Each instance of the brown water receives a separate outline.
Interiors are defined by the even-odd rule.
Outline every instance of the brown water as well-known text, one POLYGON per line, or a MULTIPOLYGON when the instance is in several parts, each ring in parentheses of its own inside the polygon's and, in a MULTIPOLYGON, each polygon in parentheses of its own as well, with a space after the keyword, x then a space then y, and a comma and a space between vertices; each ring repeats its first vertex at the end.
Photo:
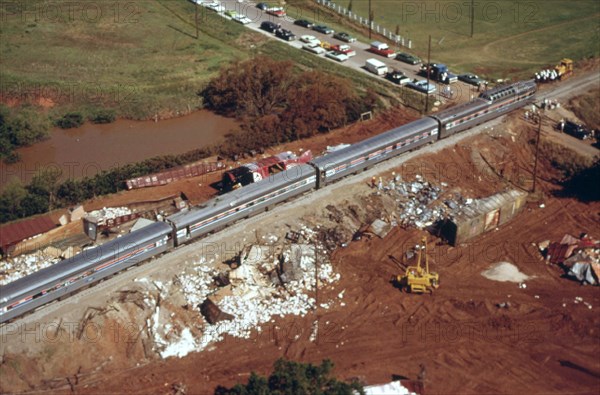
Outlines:
POLYGON ((0 190, 12 176, 19 178, 24 184, 28 183, 38 170, 49 168, 60 168, 63 172, 63 178, 67 177, 76 179, 97 174, 100 171, 160 155, 173 154, 180 154, 194 149, 206 147, 222 142, 226 134, 238 128, 238 124, 232 120, 204 110, 183 117, 155 122, 151 121, 141 121, 119 120, 110 124, 99 125, 88 123, 79 128, 65 130, 57 128, 52 130, 50 138, 32 146, 18 149, 21 158, 20 162, 12 165, 0 164, 0 190))

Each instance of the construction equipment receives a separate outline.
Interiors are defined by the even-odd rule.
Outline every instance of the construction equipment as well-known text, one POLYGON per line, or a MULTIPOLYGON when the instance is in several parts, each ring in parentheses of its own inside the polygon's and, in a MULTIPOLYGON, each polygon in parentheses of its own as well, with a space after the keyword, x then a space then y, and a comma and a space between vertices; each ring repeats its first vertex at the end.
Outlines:
POLYGON ((407 291, 413 293, 418 293, 431 292, 439 287, 439 274, 434 272, 429 272, 429 262, 427 254, 427 241, 426 237, 422 237, 422 246, 418 246, 418 251, 417 266, 408 266, 404 275, 398 275, 396 280, 403 291, 407 291), (424 271, 421 265, 423 259, 425 262, 425 269, 424 271))
POLYGON ((563 80, 567 78, 573 74, 573 61, 567 58, 563 58, 558 65, 554 66, 554 68, 542 70, 536 73, 535 72, 535 76, 536 82, 540 83, 551 82, 558 80, 563 80))
POLYGON ((556 65, 554 70, 558 73, 559 79, 563 80, 564 79, 568 78, 573 72, 573 62, 571 59, 565 58, 560 61, 560 64, 556 65))

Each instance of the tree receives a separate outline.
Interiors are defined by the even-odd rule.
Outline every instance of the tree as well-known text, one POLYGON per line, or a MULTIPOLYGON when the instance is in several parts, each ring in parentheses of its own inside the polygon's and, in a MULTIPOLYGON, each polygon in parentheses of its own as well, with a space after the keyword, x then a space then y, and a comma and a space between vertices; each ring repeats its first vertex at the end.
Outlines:
POLYGON ((252 372, 247 385, 239 384, 231 388, 219 386, 215 391, 215 395, 265 395, 269 394, 276 395, 312 394, 317 395, 350 395, 354 393, 365 394, 362 387, 358 382, 345 383, 330 376, 334 366, 330 360, 325 360, 318 366, 279 359, 274 363, 274 370, 268 378, 264 378, 252 372))
POLYGON ((223 70, 217 78, 213 79, 201 94, 208 106, 218 112, 228 115, 259 117, 270 115, 282 110, 285 106, 285 100, 288 88, 292 81, 292 63, 288 61, 275 61, 268 57, 260 56, 253 59, 237 63, 223 70))
POLYGON ((53 208, 59 181, 62 173, 58 168, 47 168, 39 171, 32 179, 31 183, 27 186, 27 190, 32 194, 37 195, 38 197, 47 199, 46 210, 40 212, 43 212, 53 208))

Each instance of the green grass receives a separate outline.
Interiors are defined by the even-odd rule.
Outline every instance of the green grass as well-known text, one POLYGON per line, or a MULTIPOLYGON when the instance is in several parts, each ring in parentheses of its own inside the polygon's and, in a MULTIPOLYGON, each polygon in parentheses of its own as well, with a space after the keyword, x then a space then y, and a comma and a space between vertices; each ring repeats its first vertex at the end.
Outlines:
MULTIPOLYGON (((0 46, 2 57, 1 73, 3 88, 25 101, 38 99, 42 96, 60 104, 52 110, 54 117, 71 110, 90 110, 100 106, 114 109, 119 116, 134 118, 147 118, 159 113, 182 111, 199 106, 200 102, 196 95, 197 90, 217 72, 222 65, 247 57, 249 53, 239 41, 249 32, 240 25, 223 19, 211 11, 201 8, 200 39, 195 40, 194 4, 183 0, 162 0, 95 2, 101 6, 102 14, 92 23, 81 15, 82 4, 59 0, 52 3, 64 6, 62 15, 65 20, 58 22, 42 17, 36 22, 33 14, 25 20, 20 15, 8 16, 3 24, 0 46), (69 4, 76 4, 71 18, 68 12, 69 4)), ((42 6, 43 2, 29 0, 31 11, 42 6)))
MULTIPOLYGON (((474 71, 489 78, 511 77, 527 77, 540 68, 557 63, 562 57, 570 57, 576 60, 600 55, 600 2, 593 0, 557 0, 517 2, 510 0, 476 0, 475 13, 474 36, 470 38, 470 11, 469 2, 421 0, 417 1, 389 0, 372 0, 371 5, 376 23, 394 32, 399 25, 399 34, 413 41, 413 52, 427 59, 428 36, 432 36, 431 60, 449 64, 455 72, 474 71)), ((303 13, 307 19, 319 20, 335 28, 348 30, 347 21, 323 8, 324 12, 317 14, 313 0, 289 0, 298 15, 303 13)), ((368 0, 352 0, 352 11, 364 17, 368 16, 368 0)), ((364 28, 351 30, 360 37, 364 39, 364 28)), ((338 0, 337 4, 347 7, 351 0, 338 0)))
MULTIPOLYGON (((62 22, 42 17, 35 21, 33 13, 24 19, 21 15, 9 15, 2 27, 3 38, 0 43, 3 67, 0 73, 4 90, 24 102, 40 103, 39 99, 50 100, 56 104, 48 111, 51 118, 58 119, 68 112, 80 112, 86 116, 93 114, 100 108, 110 109, 119 117, 142 119, 184 113, 203 106, 197 94, 224 66, 260 53, 284 60, 292 60, 302 68, 316 68, 350 79, 363 91, 368 85, 394 103, 393 89, 360 73, 326 61, 250 30, 237 23, 226 20, 204 7, 199 7, 200 39, 195 38, 195 7, 191 2, 183 0, 148 0, 133 2, 127 0, 93 3, 101 5, 101 16, 90 22, 82 12, 82 3, 74 3, 67 0, 58 0, 53 3, 63 7, 62 22), (75 4, 71 14, 67 11, 75 4)), ((32 0, 29 10, 42 10, 44 1, 32 0)))

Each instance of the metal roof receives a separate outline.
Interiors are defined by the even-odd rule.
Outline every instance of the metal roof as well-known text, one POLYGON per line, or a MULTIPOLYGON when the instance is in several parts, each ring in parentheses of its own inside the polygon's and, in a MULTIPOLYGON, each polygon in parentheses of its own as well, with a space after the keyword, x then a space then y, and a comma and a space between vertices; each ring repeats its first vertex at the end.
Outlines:
POLYGON ((56 227, 56 225, 47 214, 46 215, 33 218, 8 224, 0 227, 0 248, 6 252, 6 248, 18 243, 30 237, 44 233, 56 227))
POLYGON ((462 212, 454 217, 453 222, 458 223, 480 216, 501 207, 509 202, 513 202, 519 198, 527 195, 526 192, 515 190, 511 190, 506 192, 500 193, 484 198, 476 200, 470 205, 462 207, 462 212))
POLYGON ((438 125, 437 121, 428 117, 426 117, 393 129, 357 143, 353 144, 348 147, 325 155, 314 159, 310 162, 322 169, 326 166, 334 166, 340 162, 344 162, 356 158, 373 151, 384 148, 404 138, 427 131, 431 129, 437 129, 438 125))
POLYGON ((115 239, 95 248, 84 251, 72 258, 64 260, 44 269, 42 269, 8 284, 4 286, 0 286, 0 300, 11 300, 14 298, 34 292, 38 292, 45 288, 53 285, 61 279, 77 275, 88 270, 92 267, 102 262, 111 257, 116 257, 125 250, 138 246, 162 235, 167 235, 173 230, 170 226, 163 222, 158 222, 150 225, 137 232, 115 239))
POLYGON ((193 224, 206 217, 222 211, 227 207, 233 207, 254 199, 279 189, 294 182, 303 180, 311 176, 315 176, 315 169, 309 165, 298 165, 276 174, 270 176, 258 182, 250 184, 234 190, 209 201, 186 212, 182 212, 171 215, 167 219, 176 224, 179 229, 186 226, 193 224))

